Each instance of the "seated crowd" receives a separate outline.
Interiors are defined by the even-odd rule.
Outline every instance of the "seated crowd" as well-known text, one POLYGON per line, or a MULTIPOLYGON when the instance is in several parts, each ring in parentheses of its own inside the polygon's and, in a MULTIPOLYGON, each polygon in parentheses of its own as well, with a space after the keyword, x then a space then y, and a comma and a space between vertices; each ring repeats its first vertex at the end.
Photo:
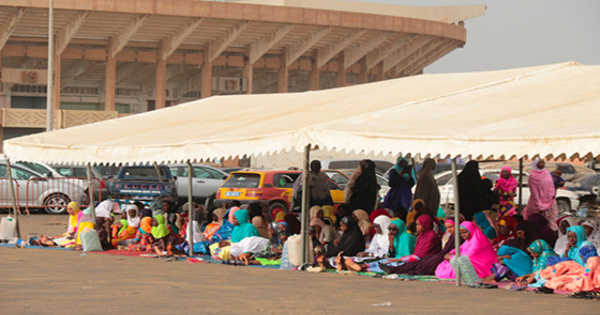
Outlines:
MULTIPOLYGON (((452 216, 447 217, 440 205, 440 194, 432 172, 436 164, 432 159, 425 159, 417 181, 413 169, 406 159, 400 158, 389 174, 390 191, 382 201, 378 201, 378 187, 374 171, 374 162, 362 160, 346 186, 345 203, 334 206, 318 161, 313 161, 308 175, 310 212, 309 235, 315 253, 313 268, 416 275, 433 275, 442 279, 454 279, 459 265, 462 276, 470 276, 482 281, 513 281, 518 288, 532 287, 541 292, 560 290, 575 292, 591 292, 600 290, 600 260, 597 249, 600 244, 600 226, 596 220, 568 216, 558 217, 554 197, 556 193, 552 176, 544 167, 543 161, 534 160, 529 182, 531 194, 527 207, 519 215, 514 202, 518 183, 507 166, 502 169, 495 183, 480 177, 478 162, 470 160, 458 176, 460 221, 457 227, 452 216), (460 246, 460 256, 455 259, 455 244, 460 246), (455 228, 459 229, 460 239, 455 239, 455 228), (411 188, 416 185, 414 200, 411 188)), ((284 268, 299 267, 291 263, 298 254, 298 243, 301 225, 297 215, 256 203, 242 205, 237 201, 231 201, 221 207, 208 211, 199 206, 185 204, 178 213, 172 203, 156 200, 147 205, 140 203, 124 205, 124 212, 118 203, 106 199, 95 208, 95 220, 91 214, 91 208, 83 210, 74 201, 68 205, 69 223, 66 233, 53 237, 40 236, 29 241, 36 245, 81 248, 83 232, 93 230, 98 234, 102 248, 149 252, 159 255, 183 255, 188 252, 191 239, 194 253, 205 254, 232 264, 280 265, 284 268), (193 218, 188 217, 188 206, 193 207, 193 218), (192 224, 190 236, 186 233, 188 224, 192 224), (115 220, 115 213, 120 213, 120 220, 115 220)), ((300 177, 294 186, 294 201, 304 192, 300 177)))

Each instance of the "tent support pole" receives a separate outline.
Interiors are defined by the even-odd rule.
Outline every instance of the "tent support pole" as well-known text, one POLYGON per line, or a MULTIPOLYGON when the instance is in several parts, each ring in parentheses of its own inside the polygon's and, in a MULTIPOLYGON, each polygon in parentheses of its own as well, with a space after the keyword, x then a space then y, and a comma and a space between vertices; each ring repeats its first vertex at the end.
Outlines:
POLYGON ((193 208, 192 204, 193 196, 192 171, 192 165, 190 160, 187 161, 188 173, 188 222, 187 233, 189 241, 189 251, 188 256, 192 257, 194 252, 193 251, 194 244, 193 233, 193 208))
POLYGON ((521 213, 522 201, 522 195, 523 175, 523 160, 522 156, 519 160, 519 170, 518 189, 518 205, 517 210, 519 214, 521 213))
POLYGON ((162 176, 160 170, 160 169, 156 161, 153 164, 154 167, 160 182, 163 182, 162 176))
MULTIPOLYGON (((455 231, 454 235, 455 239, 455 254, 454 258, 456 263, 454 265, 459 266, 457 261, 460 256, 460 220, 459 189, 458 184, 457 173, 456 158, 453 158, 451 163, 452 175, 454 194, 454 211, 455 231)), ((461 286, 460 275, 460 269, 461 268, 457 267, 455 271, 456 275, 456 286, 461 286)))
POLYGON ((302 193, 301 212, 301 240, 302 254, 301 259, 302 265, 309 263, 310 252, 308 226, 309 213, 308 209, 309 203, 309 197, 310 191, 307 189, 308 185, 308 177, 309 167, 310 151, 311 145, 309 144, 304 148, 303 163, 302 193))
POLYGON ((16 234, 17 238, 21 239, 20 226, 18 216, 20 210, 17 207, 16 201, 16 197, 14 185, 11 168, 10 159, 6 158, 7 169, 7 173, 9 181, 9 185, 11 193, 12 202, 13 208, 13 214, 15 218, 16 228, 16 234))
POLYGON ((87 167, 88 187, 88 196, 89 204, 91 208, 91 213, 93 220, 94 224, 96 224, 95 221, 94 199, 93 195, 92 176, 91 167, 90 163, 87 163, 87 167))

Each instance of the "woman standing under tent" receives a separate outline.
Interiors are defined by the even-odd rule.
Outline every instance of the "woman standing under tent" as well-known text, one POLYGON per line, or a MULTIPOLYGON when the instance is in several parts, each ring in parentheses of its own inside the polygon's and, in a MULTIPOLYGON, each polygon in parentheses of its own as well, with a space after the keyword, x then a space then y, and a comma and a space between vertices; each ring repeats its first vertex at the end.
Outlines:
MULTIPOLYGON (((327 175, 321 172, 321 162, 318 160, 313 160, 310 164, 310 170, 308 173, 308 177, 307 181, 309 194, 309 207, 316 206, 332 205, 334 204, 329 186, 329 179, 327 175)), ((301 197, 304 190, 302 186, 303 178, 304 173, 298 176, 293 186, 293 196, 294 208, 301 205, 301 197)))
POLYGON ((351 212, 357 209, 362 209, 370 213, 375 209, 378 196, 379 187, 375 172, 375 163, 368 159, 359 161, 359 165, 352 175, 345 187, 345 202, 349 207, 351 212))
POLYGON ((554 182, 552 177, 548 170, 545 169, 545 161, 537 158, 532 162, 529 177, 530 198, 527 205, 522 214, 524 218, 526 218, 535 213, 539 213, 549 221, 553 230, 557 230, 556 221, 558 218, 557 213, 557 209, 555 201, 555 196, 556 192, 554 186, 554 182))
POLYGON ((511 216, 517 214, 516 207, 514 201, 518 184, 517 180, 512 176, 512 171, 510 167, 506 166, 501 169, 499 177, 495 184, 494 189, 499 198, 499 207, 497 215, 498 219, 507 216, 511 216))
MULTIPOLYGON (((413 170, 407 159, 400 156, 393 168, 389 170, 388 179, 390 189, 385 197, 383 207, 393 210, 396 216, 405 219, 412 202, 412 193, 411 188, 415 185, 416 181, 413 170)), ((420 194, 429 194, 429 191, 422 190, 420 194)), ((435 163, 432 159, 433 167, 435 167, 435 163)), ((439 190, 438 192, 438 205, 439 203, 439 190)), ((437 185, 434 186, 437 190, 437 185)))
POLYGON ((436 212, 438 210, 440 202, 440 194, 438 186, 436 181, 433 175, 433 170, 435 170, 436 164, 434 160, 430 158, 426 158, 423 162, 422 168, 419 174, 419 179, 416 185, 414 199, 420 199, 424 201, 426 207, 436 212))
POLYGON ((464 168, 458 176, 459 203, 460 207, 460 211, 464 216, 466 221, 471 221, 475 213, 481 211, 482 190, 483 186, 480 173, 479 172, 479 165, 477 161, 472 160, 465 164, 464 168))

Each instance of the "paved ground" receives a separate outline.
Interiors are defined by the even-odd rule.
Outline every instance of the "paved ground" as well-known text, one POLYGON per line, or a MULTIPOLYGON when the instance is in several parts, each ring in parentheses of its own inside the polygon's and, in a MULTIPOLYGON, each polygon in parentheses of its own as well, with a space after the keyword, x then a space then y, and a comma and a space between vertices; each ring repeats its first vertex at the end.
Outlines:
MULTIPOLYGON (((23 249, 0 247, 0 314, 87 314, 144 313, 148 314, 249 313, 271 314, 342 313, 423 314, 440 313, 545 314, 599 314, 600 301, 577 300, 557 295, 541 295, 530 292, 513 292, 500 289, 474 289, 446 283, 388 280, 348 275, 324 274, 211 264, 190 264, 186 262, 161 262, 156 259, 105 255, 57 250, 23 249), (372 306, 390 301, 391 306, 372 306)), ((34 215, 22 218, 23 235, 34 232, 53 235, 63 231, 67 216, 34 215)))

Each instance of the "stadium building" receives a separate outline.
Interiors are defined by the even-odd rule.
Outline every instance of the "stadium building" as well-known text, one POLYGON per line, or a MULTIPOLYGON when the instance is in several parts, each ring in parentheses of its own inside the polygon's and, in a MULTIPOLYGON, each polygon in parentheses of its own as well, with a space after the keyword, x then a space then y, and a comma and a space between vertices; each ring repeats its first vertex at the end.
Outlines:
POLYGON ((49 0, 0 0, 0 103, 1 113, 0 140, 42 131, 46 129, 46 95, 50 88, 53 93, 53 128, 63 128, 158 109, 214 95, 297 92, 332 88, 420 74, 427 66, 466 43, 466 29, 463 21, 485 14, 485 6, 416 7, 343 1, 307 0, 249 0, 227 1, 173 0, 53 0, 53 85, 48 87, 49 0))

